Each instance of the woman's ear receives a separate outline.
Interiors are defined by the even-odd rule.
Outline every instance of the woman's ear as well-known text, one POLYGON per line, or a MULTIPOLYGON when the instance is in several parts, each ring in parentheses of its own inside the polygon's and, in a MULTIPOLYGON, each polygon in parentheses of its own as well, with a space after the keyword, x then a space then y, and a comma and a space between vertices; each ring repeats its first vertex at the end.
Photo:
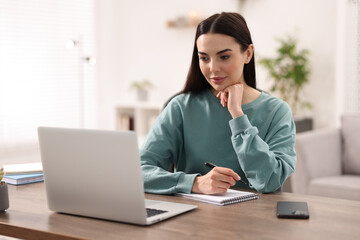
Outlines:
POLYGON ((245 52, 246 54, 245 64, 248 64, 252 58, 254 50, 254 45, 252 44, 250 44, 245 52))

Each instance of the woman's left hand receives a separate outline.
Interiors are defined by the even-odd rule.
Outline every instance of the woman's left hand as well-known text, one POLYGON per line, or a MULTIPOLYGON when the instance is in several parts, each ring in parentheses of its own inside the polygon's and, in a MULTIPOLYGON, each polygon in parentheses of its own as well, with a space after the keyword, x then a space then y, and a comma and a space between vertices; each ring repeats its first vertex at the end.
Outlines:
POLYGON ((244 114, 241 107, 244 88, 243 84, 239 83, 237 83, 227 87, 218 93, 216 97, 220 99, 223 107, 227 107, 229 111, 233 118, 235 118, 244 114))

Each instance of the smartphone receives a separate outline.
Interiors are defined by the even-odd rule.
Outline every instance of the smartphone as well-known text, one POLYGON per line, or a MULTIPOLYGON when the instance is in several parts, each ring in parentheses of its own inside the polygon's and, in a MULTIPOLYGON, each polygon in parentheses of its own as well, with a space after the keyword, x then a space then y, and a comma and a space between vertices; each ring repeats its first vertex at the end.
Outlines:
POLYGON ((308 207, 306 202, 283 201, 278 201, 277 204, 277 217, 280 218, 290 218, 303 219, 307 219, 309 218, 309 214, 308 207))

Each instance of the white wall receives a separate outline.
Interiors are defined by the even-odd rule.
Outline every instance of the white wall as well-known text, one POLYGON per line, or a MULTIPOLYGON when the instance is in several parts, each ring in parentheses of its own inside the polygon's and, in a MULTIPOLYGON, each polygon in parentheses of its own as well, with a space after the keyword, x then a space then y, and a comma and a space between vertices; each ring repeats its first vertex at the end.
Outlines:
MULTIPOLYGON (((213 1, 205 0, 193 1, 189 0, 177 1, 155 0, 151 1, 143 0, 134 1, 126 0, 97 0, 97 14, 98 40, 99 46, 98 51, 100 98, 100 128, 114 129, 114 109, 116 104, 135 100, 135 92, 129 92, 129 86, 132 81, 148 78, 156 85, 156 89, 151 93, 150 100, 163 102, 170 96, 181 89, 184 83, 189 65, 194 41, 195 28, 181 29, 169 29, 166 25, 167 20, 186 14, 192 9, 196 9, 201 14, 206 17, 214 13, 224 11, 237 11, 244 15, 248 23, 255 45, 257 58, 272 56, 277 46, 276 37, 282 37, 286 34, 294 34, 299 40, 299 48, 308 48, 311 52, 310 59, 312 71, 310 78, 310 83, 305 90, 305 96, 314 106, 313 114, 316 128, 331 126, 336 122, 335 76, 336 44, 336 0, 258 0, 254 1, 246 0, 239 10, 239 1, 233 0, 213 1)), ((269 86, 265 72, 258 67, 257 71, 259 87, 265 89, 269 86)))

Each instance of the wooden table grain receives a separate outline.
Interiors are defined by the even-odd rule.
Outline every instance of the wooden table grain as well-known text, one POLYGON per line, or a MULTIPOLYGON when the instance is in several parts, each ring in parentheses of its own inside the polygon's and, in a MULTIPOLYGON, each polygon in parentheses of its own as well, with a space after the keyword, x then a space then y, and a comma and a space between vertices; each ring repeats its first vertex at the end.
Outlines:
POLYGON ((178 202, 198 205, 198 209, 150 226, 141 226, 56 213, 50 211, 47 207, 44 182, 19 186, 9 186, 10 207, 7 211, 0 213, 0 235, 32 240, 47 239, 51 240, 72 239, 145 239, 169 240, 186 239, 315 239, 359 239, 360 233, 360 201, 353 201, 287 193, 260 194, 259 199, 225 206, 218 206, 173 196, 146 194, 146 198, 151 199, 178 202), (307 201, 311 218, 307 220, 299 219, 280 219, 276 217, 276 201, 307 201))

